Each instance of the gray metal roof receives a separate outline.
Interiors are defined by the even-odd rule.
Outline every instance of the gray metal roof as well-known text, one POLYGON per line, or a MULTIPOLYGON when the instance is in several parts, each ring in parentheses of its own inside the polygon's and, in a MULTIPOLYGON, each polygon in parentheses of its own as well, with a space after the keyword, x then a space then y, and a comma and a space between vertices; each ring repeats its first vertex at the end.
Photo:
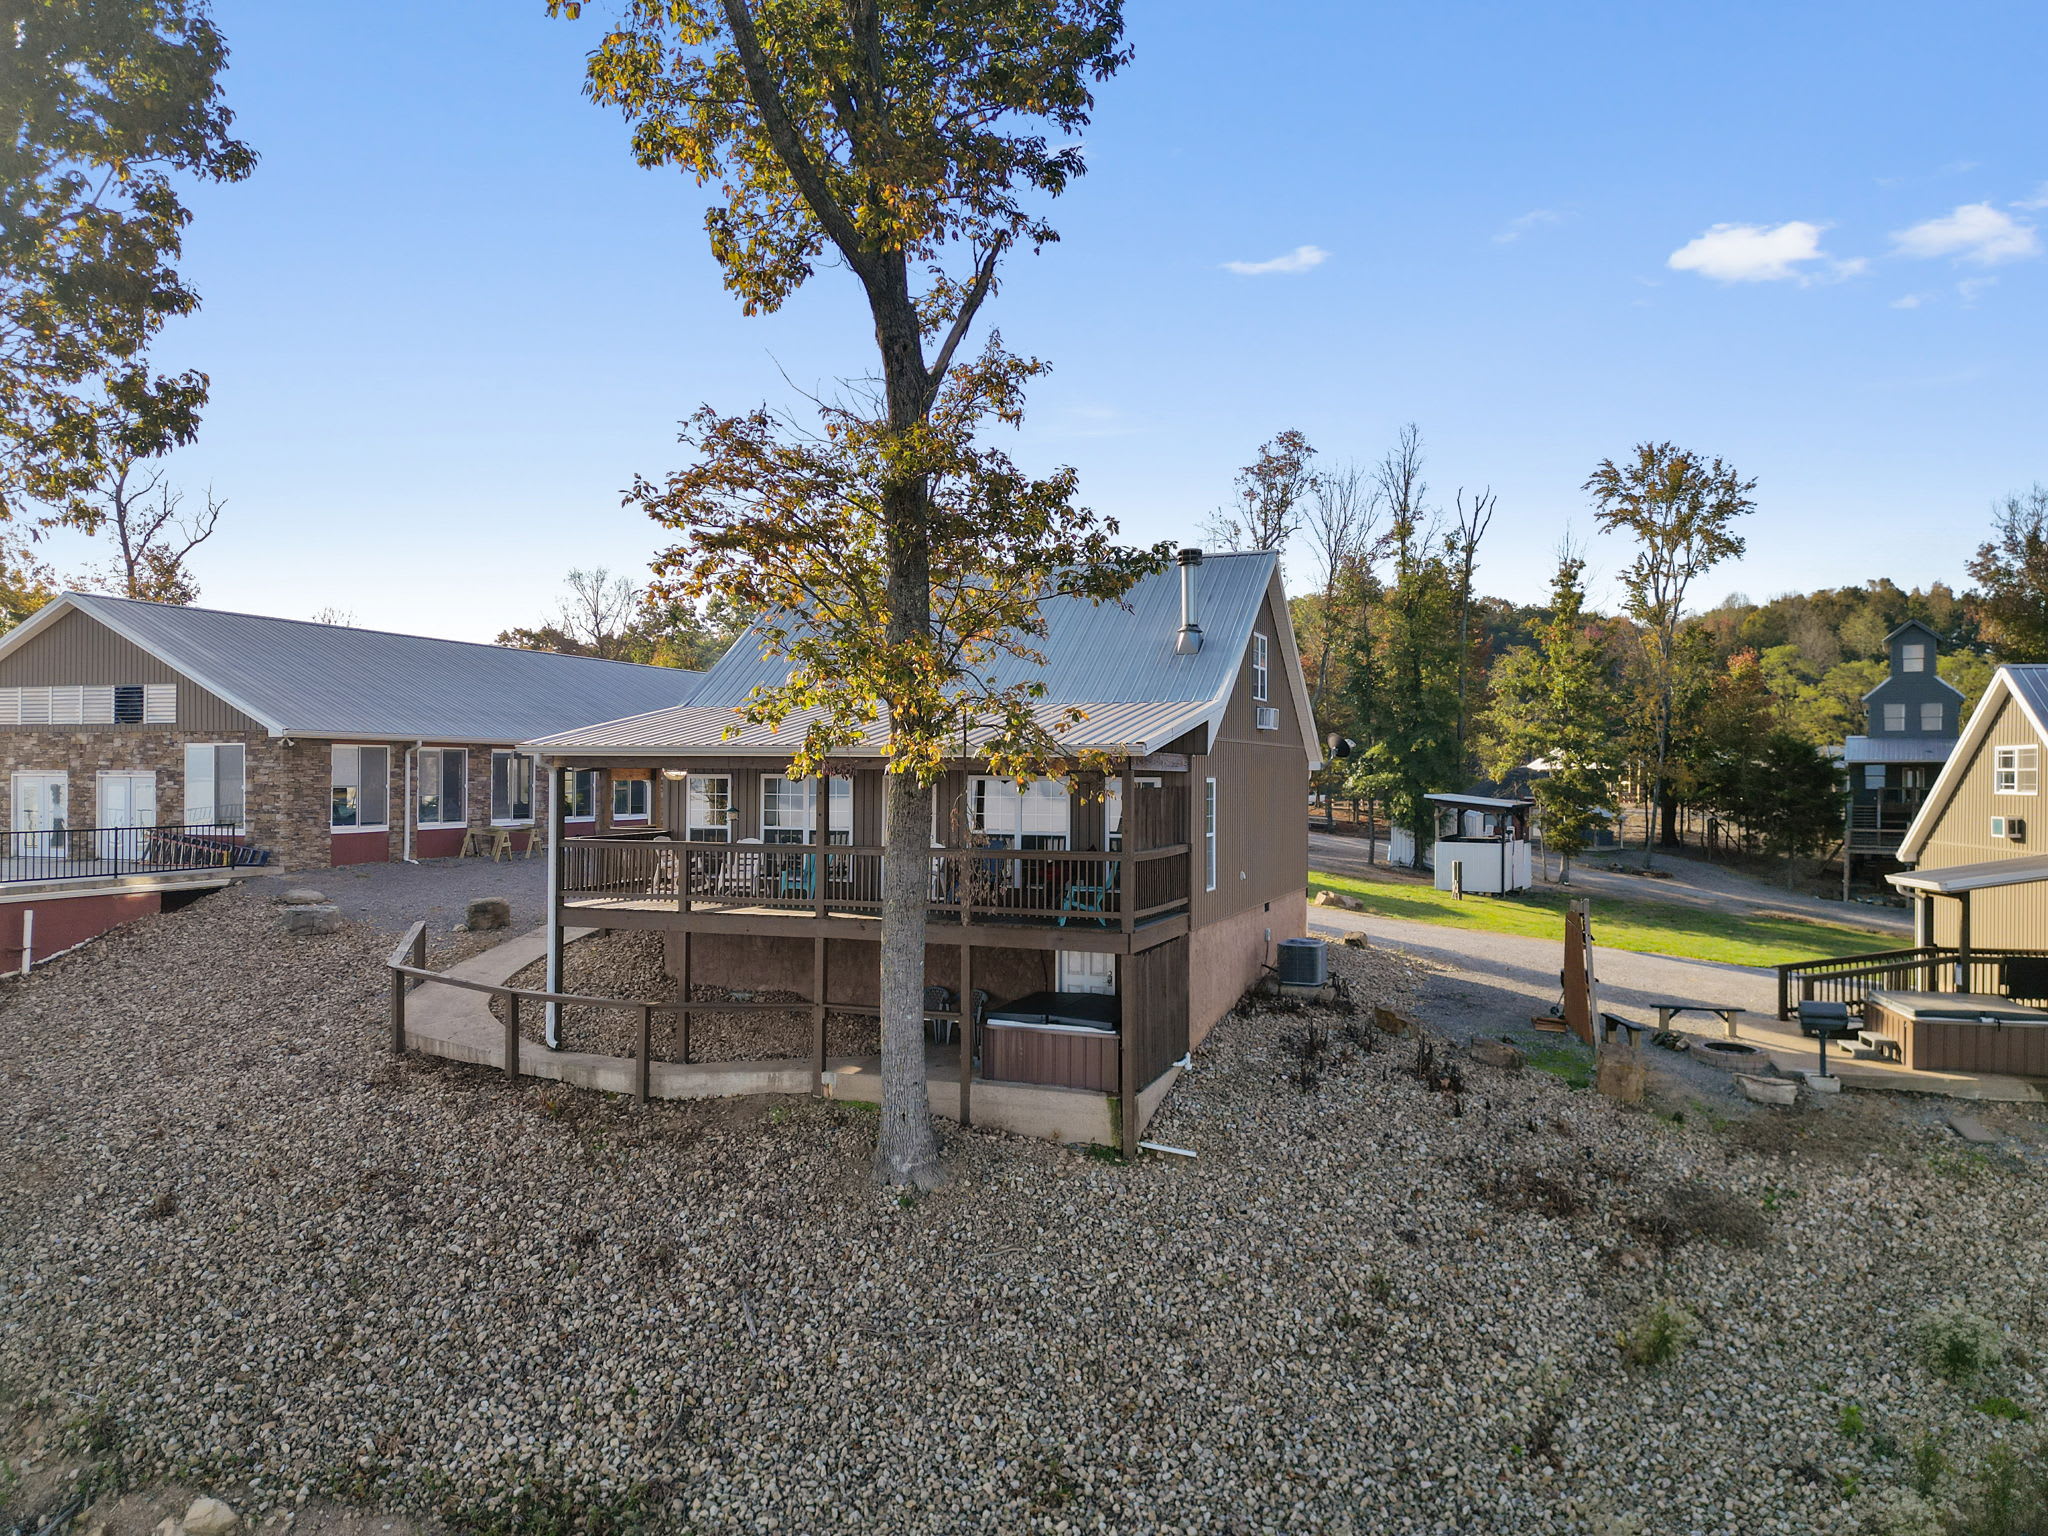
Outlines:
POLYGON ((1841 748, 1841 760, 1848 764, 1889 763, 1923 764, 1945 762, 1957 744, 1956 737, 1887 737, 1849 736, 1841 748))
POLYGON ((62 598, 280 734, 512 743, 584 722, 644 712, 688 697, 702 673, 311 622, 137 601, 96 594, 68 593, 62 598))
POLYGON ((2048 735, 2048 663, 2006 664, 1999 669, 2004 674, 2013 693, 2030 715, 2038 730, 2048 735))
POLYGON ((1898 889, 1929 894, 1954 895, 1972 891, 2048 881, 2048 855, 2032 855, 1888 874, 1886 879, 1898 889))
MULTIPOLYGON (((1060 735, 1073 747, 1151 751, 1209 718, 1236 680, 1262 602, 1278 568, 1273 553, 1209 554, 1193 576, 1195 618, 1205 634, 1202 649, 1192 656, 1177 655, 1173 646, 1180 622, 1179 571, 1172 567, 1139 581, 1120 606, 1060 598, 1046 605, 1047 635, 1037 644, 1044 663, 1004 655, 989 668, 999 688, 1037 680, 1047 690, 1037 712, 1049 724, 1070 705, 1086 710, 1088 721, 1060 735)), ((763 650, 758 628, 750 628, 706 675, 685 706, 641 717, 559 732, 533 744, 555 750, 632 748, 647 751, 786 751, 799 744, 808 716, 791 716, 778 734, 750 725, 729 740, 724 735, 755 688, 777 686, 787 676, 788 662, 763 650)), ((1299 685, 1290 635, 1273 635, 1275 673, 1299 685)), ((879 752, 884 734, 876 727, 860 751, 879 752)))

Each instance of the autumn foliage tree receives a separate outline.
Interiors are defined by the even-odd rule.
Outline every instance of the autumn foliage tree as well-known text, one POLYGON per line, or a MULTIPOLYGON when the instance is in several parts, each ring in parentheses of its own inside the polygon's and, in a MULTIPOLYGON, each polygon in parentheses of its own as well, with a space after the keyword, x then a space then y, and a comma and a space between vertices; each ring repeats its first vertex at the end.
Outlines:
MULTIPOLYGON (((786 682, 755 699, 757 719, 805 713, 798 771, 815 770, 831 749, 884 724, 887 777, 881 922, 882 1110, 875 1166, 885 1182, 926 1186, 939 1178, 925 1082, 922 996, 933 779, 967 729, 1002 772, 1050 761, 1058 743, 1023 691, 993 688, 976 666, 1003 650, 1028 650, 1042 603, 1056 589, 1112 600, 1158 558, 1115 548, 1114 529, 1074 503, 1071 471, 1032 480, 980 444, 982 427, 1020 419, 1023 383, 1041 368, 990 343, 970 362, 961 351, 1009 253, 1057 239, 1033 202, 1059 194, 1085 167, 1076 134, 1090 121, 1093 88, 1127 62, 1119 0, 629 0, 588 61, 588 93, 625 113, 641 165, 678 168, 714 190, 704 224, 726 284, 750 315, 776 310, 827 261, 843 266, 860 288, 876 342, 874 386, 827 407, 811 432, 764 410, 733 416, 702 410, 683 433, 697 464, 634 495, 687 539, 657 564, 676 591, 765 607, 767 643, 789 661, 786 682)), ((580 0, 548 0, 552 14, 577 16, 580 0)))
POLYGON ((88 491, 104 481, 117 454, 142 459, 191 439, 208 389, 204 373, 153 374, 148 345, 168 320, 196 309, 198 299, 176 269, 189 216, 177 192, 179 178, 235 182, 251 172, 255 156, 234 137, 218 83, 228 52, 202 0, 50 0, 6 6, 0 38, 0 113, 9 129, 0 139, 0 517, 21 518, 30 503, 62 522, 89 516, 88 491))
POLYGON ((2009 495, 1995 510, 1994 538, 1981 546, 1969 564, 1969 572, 1978 585, 1970 604, 2001 660, 2016 662, 2048 662, 2048 488, 2036 483, 2028 492, 2009 495))

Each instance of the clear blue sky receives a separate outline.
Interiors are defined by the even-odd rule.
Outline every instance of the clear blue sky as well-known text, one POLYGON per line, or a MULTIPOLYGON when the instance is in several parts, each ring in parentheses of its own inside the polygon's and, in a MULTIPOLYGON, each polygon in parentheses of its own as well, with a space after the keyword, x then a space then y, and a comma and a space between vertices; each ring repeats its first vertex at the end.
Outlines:
MULTIPOLYGON (((1436 492, 1490 483, 1501 500, 1482 585, 1518 599, 1540 598, 1560 534, 1590 531, 1580 485, 1595 461, 1654 436, 1725 456, 1760 482, 1747 559, 1708 580, 1705 600, 1873 579, 1958 581, 1996 495, 2048 476, 2048 130, 2037 79, 2048 20, 2023 3, 1898 4, 1232 4, 1133 0, 1127 15, 1137 62, 1102 91, 1086 177, 1054 210, 1065 243, 1014 264, 991 316, 1012 346, 1053 361, 1019 451, 1028 464, 1076 464, 1088 500, 1142 539, 1187 539, 1264 437, 1297 426, 1329 457, 1377 457, 1404 420, 1421 424, 1436 492), (1308 247, 1300 270, 1241 273, 1308 247)), ((607 0, 578 25, 546 20, 540 0, 215 0, 233 55, 227 93, 263 163, 246 184, 196 193, 187 265, 205 309, 165 335, 159 362, 210 371, 214 402, 177 475, 229 498, 223 533, 197 559, 204 603, 296 616, 337 606, 366 624, 474 639, 543 615, 571 564, 641 572, 658 535, 617 491, 676 462, 673 422, 704 400, 733 410, 868 369, 869 349, 852 281, 829 271, 779 317, 745 320, 718 284, 690 182, 631 166, 620 121, 580 97, 581 64, 607 0)), ((1613 541, 1593 542, 1596 577, 1621 563, 1613 541)))

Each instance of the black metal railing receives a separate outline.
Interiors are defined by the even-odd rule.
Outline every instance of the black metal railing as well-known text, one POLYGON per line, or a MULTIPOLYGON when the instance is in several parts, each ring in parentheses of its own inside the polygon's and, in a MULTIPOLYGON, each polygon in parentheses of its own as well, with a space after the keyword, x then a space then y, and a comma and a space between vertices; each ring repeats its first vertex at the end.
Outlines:
POLYGON ((1999 996, 2030 1005, 2048 1005, 2048 997, 2036 992, 2042 959, 2048 959, 2048 949, 1972 948, 1966 961, 1954 947, 1924 946, 1827 960, 1788 963, 1777 967, 1778 1017, 1785 1020, 1799 1001, 1840 1001, 1858 1009, 1872 991, 1940 991, 1999 996))
POLYGON ((74 879, 266 864, 266 851, 246 846, 239 821, 194 826, 98 827, 59 824, 52 827, 0 832, 0 883, 74 879))

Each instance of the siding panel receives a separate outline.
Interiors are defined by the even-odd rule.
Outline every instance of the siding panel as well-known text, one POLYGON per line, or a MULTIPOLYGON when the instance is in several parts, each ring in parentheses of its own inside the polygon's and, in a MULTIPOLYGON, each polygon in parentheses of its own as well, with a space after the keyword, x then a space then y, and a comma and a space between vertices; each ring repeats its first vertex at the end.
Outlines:
MULTIPOLYGON (((175 684, 178 690, 177 729, 238 735, 265 729, 240 711, 84 613, 75 610, 66 613, 16 651, 0 659, 0 686, 115 686, 131 684, 175 684)), ((66 725, 67 729, 102 733, 138 731, 141 725, 66 725)))

